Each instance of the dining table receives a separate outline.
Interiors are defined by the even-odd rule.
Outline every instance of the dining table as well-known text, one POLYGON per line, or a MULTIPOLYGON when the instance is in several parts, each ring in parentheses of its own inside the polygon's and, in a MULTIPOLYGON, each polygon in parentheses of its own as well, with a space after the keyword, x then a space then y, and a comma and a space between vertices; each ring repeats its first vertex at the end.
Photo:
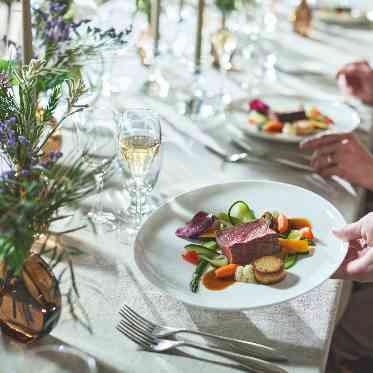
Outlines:
MULTIPOLYGON (((61 241, 79 246, 87 254, 74 259, 76 281, 79 287, 80 301, 86 311, 92 328, 91 332, 72 319, 67 306, 63 310, 60 321, 51 334, 36 342, 34 346, 67 345, 82 351, 96 359, 100 372, 173 373, 207 372, 224 373, 235 371, 230 363, 201 351, 183 348, 174 353, 153 353, 144 351, 116 330, 120 317, 118 313, 123 304, 127 304, 145 317, 163 325, 197 330, 260 343, 274 347, 286 355, 289 361, 280 365, 290 373, 321 373, 325 371, 332 336, 338 319, 348 298, 350 284, 338 280, 330 279, 308 293, 285 303, 255 310, 221 312, 185 305, 149 283, 134 262, 134 241, 120 229, 92 231, 88 228, 63 237, 61 241)), ((131 41, 123 54, 111 55, 110 70, 104 77, 104 87, 95 104, 123 110, 130 107, 149 107, 161 117, 163 138, 161 147, 162 165, 159 179, 152 193, 155 202, 161 204, 184 192, 206 185, 237 180, 270 180, 293 184, 317 193, 333 204, 349 223, 360 217, 365 205, 366 191, 337 177, 325 179, 316 174, 269 162, 255 162, 227 163, 210 151, 206 145, 230 154, 240 151, 231 141, 241 135, 230 121, 229 114, 220 113, 204 119, 200 119, 186 115, 178 104, 183 99, 172 91, 186 89, 190 83, 190 74, 187 68, 178 68, 174 55, 169 51, 162 56, 160 66, 171 87, 167 97, 156 97, 145 93, 141 88, 149 73, 149 68, 140 64, 135 43, 131 41)), ((343 95, 336 83, 335 74, 343 64, 362 58, 373 61, 372 37, 373 29, 325 24, 316 20, 309 38, 293 33, 288 14, 294 2, 278 2, 276 31, 268 34, 269 55, 285 68, 277 69, 275 63, 268 77, 262 79, 258 87, 260 94, 276 94, 300 96, 343 102, 353 105, 362 120, 356 134, 367 147, 371 146, 373 116, 370 108, 343 95), (298 66, 310 61, 324 69, 321 73, 297 72, 298 66)), ((0 339, 1 372, 29 372, 33 363, 32 346, 19 344, 2 335, 0 339)), ((131 11, 126 0, 108 0, 88 9, 101 23, 123 28, 131 22, 131 11)), ((128 206, 129 196, 123 186, 123 177, 118 170, 106 183, 103 198, 104 206, 116 213, 128 206)), ((247 70, 228 72, 225 84, 233 99, 250 99, 249 93, 242 83, 248 76, 247 70)), ((269 142, 244 136, 245 141, 275 157, 281 151, 301 153, 297 145, 269 142)), ((71 120, 62 127, 63 152, 67 153, 76 147, 76 134, 71 120)), ((218 91, 219 71, 210 68, 202 69, 207 88, 218 91)), ((86 212, 94 198, 82 201, 70 223, 78 224, 84 221, 86 212)), ((190 1, 184 29, 193 34, 195 2, 190 1)), ((161 24, 161 44, 168 30, 161 24)), ((184 336, 202 343, 207 341, 199 337, 184 336)), ((193 47, 193 41, 186 44, 186 55, 193 47)))

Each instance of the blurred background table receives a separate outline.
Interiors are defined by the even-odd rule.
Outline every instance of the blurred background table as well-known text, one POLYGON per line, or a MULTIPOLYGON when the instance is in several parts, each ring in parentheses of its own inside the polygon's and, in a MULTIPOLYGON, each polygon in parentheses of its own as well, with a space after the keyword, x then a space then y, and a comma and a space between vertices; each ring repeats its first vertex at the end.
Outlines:
MULTIPOLYGON (((288 371, 296 373, 316 373, 324 371, 331 338, 340 305, 342 286, 340 281, 330 280, 312 292, 287 303, 260 310, 223 313, 196 309, 179 303, 147 282, 133 262, 133 246, 120 243, 118 232, 94 235, 87 230, 64 239, 75 240, 89 255, 76 261, 76 276, 80 286, 81 300, 88 312, 94 331, 93 336, 72 321, 67 311, 52 336, 43 340, 40 344, 67 343, 95 357, 101 365, 100 372, 211 372, 231 372, 232 368, 203 361, 209 356, 192 351, 194 357, 153 354, 139 350, 115 330, 119 309, 124 302, 155 321, 178 327, 189 327, 228 336, 274 345, 289 357, 288 371)), ((226 164, 205 149, 197 139, 211 143, 228 152, 237 151, 230 142, 231 135, 229 117, 215 117, 195 122, 180 113, 177 94, 164 99, 152 98, 139 93, 149 71, 139 64, 136 49, 133 44, 124 55, 112 60, 112 74, 106 75, 108 86, 97 103, 123 108, 145 106, 151 107, 163 117, 163 167, 154 195, 159 203, 187 190, 206 184, 243 179, 267 179, 296 184, 320 194, 334 204, 343 214, 348 222, 358 218, 364 205, 366 191, 339 180, 323 180, 316 176, 282 167, 257 164, 226 164)), ((259 86, 261 93, 293 94, 335 100, 345 100, 336 86, 334 74, 342 64, 361 58, 373 59, 371 44, 372 30, 352 29, 347 32, 344 28, 317 23, 310 38, 306 39, 292 33, 288 22, 289 6, 281 2, 278 6, 277 30, 267 37, 267 50, 279 64, 312 62, 326 70, 324 75, 299 74, 272 69, 259 86)), ((97 16, 100 24, 108 23, 123 29, 131 13, 130 1, 110 0, 97 8, 97 16)), ((19 360, 17 372, 24 371, 31 361, 19 358, 18 352, 27 348, 13 343, 3 338, 0 342, 0 355, 4 372, 14 372, 14 361, 19 360)), ((115 176, 107 185, 104 201, 106 206, 115 210, 128 204, 128 197, 122 190, 121 177, 115 176)), ((172 59, 166 56, 165 71, 171 83, 189 85, 187 69, 176 68, 172 59)), ((227 86, 233 98, 250 97, 240 83, 249 77, 239 73, 228 73, 227 86)), ((364 142, 369 146, 372 121, 370 109, 356 104, 363 120, 358 132, 364 142)), ((64 128, 64 153, 75 144, 73 126, 64 128)), ((204 75, 209 87, 218 87, 217 72, 209 68, 204 75)), ((273 144, 257 141, 257 145, 275 152, 273 144)), ((181 33, 189 33, 192 21, 187 19, 181 33)), ((80 220, 88 206, 82 206, 74 218, 80 220)), ((185 45, 186 51, 193 49, 193 43, 187 40, 185 45)))

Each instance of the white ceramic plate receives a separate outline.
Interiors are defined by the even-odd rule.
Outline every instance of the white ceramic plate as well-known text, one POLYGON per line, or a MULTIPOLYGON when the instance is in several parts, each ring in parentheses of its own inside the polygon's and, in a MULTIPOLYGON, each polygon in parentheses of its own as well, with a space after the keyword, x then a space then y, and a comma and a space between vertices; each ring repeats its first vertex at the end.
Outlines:
MULTIPOLYGON (((324 100, 320 100, 297 96, 275 95, 264 95, 259 98, 268 104, 273 110, 278 111, 296 110, 302 107, 306 109, 312 106, 316 106, 324 114, 333 119, 334 124, 329 132, 333 131, 335 133, 350 132, 354 131, 360 124, 360 118, 358 113, 351 107, 345 104, 337 102, 324 100)), ((287 143, 299 143, 308 136, 301 136, 281 134, 274 134, 258 131, 256 127, 248 123, 249 110, 248 105, 249 99, 240 99, 231 103, 232 110, 230 113, 230 118, 233 124, 237 126, 251 136, 263 139, 287 143)))
POLYGON ((177 299, 190 305, 217 310, 242 310, 268 306, 286 301, 303 294, 320 285, 332 275, 344 259, 347 249, 346 245, 335 238, 331 232, 331 228, 342 227, 345 223, 344 219, 337 209, 320 196, 309 191, 292 185, 267 181, 242 181, 208 186, 185 193, 168 202, 149 217, 139 232, 135 244, 135 261, 140 270, 150 282, 177 299), (221 291, 210 291, 201 285, 198 293, 192 293, 189 288, 194 267, 181 258, 182 251, 187 242, 177 237, 174 232, 201 209, 210 212, 226 211, 235 200, 247 200, 258 216, 266 210, 275 210, 283 212, 289 216, 305 216, 313 222, 315 234, 319 241, 313 256, 302 258, 289 272, 285 280, 276 285, 268 286, 253 284, 237 283, 221 291))

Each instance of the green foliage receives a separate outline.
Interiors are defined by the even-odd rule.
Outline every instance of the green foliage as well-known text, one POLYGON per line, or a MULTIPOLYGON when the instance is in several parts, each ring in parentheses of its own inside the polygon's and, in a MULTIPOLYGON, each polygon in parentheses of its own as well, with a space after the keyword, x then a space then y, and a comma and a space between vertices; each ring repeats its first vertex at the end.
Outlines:
POLYGON ((234 11, 236 7, 235 0, 215 0, 215 3, 218 8, 224 13, 226 13, 234 11))
POLYGON ((12 116, 17 119, 17 125, 15 129, 17 139, 21 136, 25 137, 31 144, 31 154, 21 150, 26 147, 17 142, 17 148, 14 152, 3 149, 7 154, 8 158, 12 163, 22 169, 28 168, 32 159, 37 159, 43 156, 43 146, 61 125, 65 119, 82 109, 77 103, 80 97, 86 92, 82 82, 66 79, 57 84, 49 91, 49 95, 46 106, 40 111, 39 103, 39 98, 44 89, 43 84, 47 81, 47 77, 51 75, 51 69, 46 67, 46 62, 34 60, 28 65, 19 67, 11 64, 8 74, 15 83, 9 90, 0 90, 0 122, 12 116), (53 129, 49 124, 50 120, 52 119, 57 106, 62 101, 62 89, 64 84, 68 86, 67 111, 53 129))
MULTIPOLYGON (((61 208, 68 206, 73 207, 95 189, 95 176, 107 163, 93 170, 86 163, 86 154, 72 155, 64 159, 64 164, 59 164, 57 155, 45 154, 43 149, 48 140, 68 117, 86 108, 79 104, 79 99, 85 92, 85 87, 81 80, 62 79, 49 90, 46 103, 42 109, 39 105, 40 94, 44 89, 43 85, 51 73, 45 61, 33 60, 29 65, 21 66, 10 64, 4 66, 0 81, 0 157, 8 163, 10 171, 0 175, 0 260, 6 264, 8 274, 19 275, 30 252, 33 242, 43 234, 48 238, 50 226, 69 217, 60 214, 61 208), (54 115, 58 105, 66 100, 66 111, 58 122, 54 115), (6 135, 12 130, 12 141, 6 135), (9 118, 13 119, 9 125, 9 118), (49 125, 53 119, 53 126, 49 125)), ((90 329, 89 322, 79 302, 79 293, 74 273, 72 257, 82 254, 79 249, 69 247, 46 249, 46 241, 41 250, 41 255, 49 255, 52 269, 62 262, 67 265, 58 279, 66 272, 70 274, 70 288, 66 295, 71 313, 80 323, 90 329), (78 308, 83 319, 79 319, 77 312, 78 308)), ((80 226, 61 232, 54 232, 54 234, 67 234, 85 227, 80 226)))
POLYGON ((144 13, 146 15, 149 25, 151 22, 151 13, 152 7, 151 0, 136 0, 136 7, 137 11, 144 13))
POLYGON ((68 167, 55 163, 50 167, 37 167, 24 176, 18 176, 3 178, 0 182, 1 197, 0 202, 0 260, 4 261, 13 273, 18 274, 22 269, 24 261, 29 254, 34 238, 41 234, 47 234, 50 224, 58 220, 64 220, 66 216, 60 216, 56 213, 61 207, 75 204, 94 190, 94 171, 86 172, 84 158, 78 158, 68 167))

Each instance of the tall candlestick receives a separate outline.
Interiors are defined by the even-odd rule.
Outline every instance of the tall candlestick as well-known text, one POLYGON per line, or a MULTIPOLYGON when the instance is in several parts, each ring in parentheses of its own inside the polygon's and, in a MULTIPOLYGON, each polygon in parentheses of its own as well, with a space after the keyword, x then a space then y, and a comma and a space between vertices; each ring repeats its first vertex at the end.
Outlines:
POLYGON ((179 22, 182 22, 183 20, 183 13, 185 2, 185 0, 179 0, 179 22))
POLYGON ((23 30, 22 28, 23 36, 23 61, 26 65, 27 64, 31 61, 32 57, 32 28, 31 13, 31 9, 30 0, 22 0, 22 10, 23 30))
POLYGON ((204 12, 205 4, 205 0, 199 0, 198 3, 198 7, 197 28, 196 40, 195 59, 195 64, 194 71, 196 74, 200 73, 201 65, 202 48, 203 34, 204 12))
POLYGON ((160 25, 161 5, 161 0, 153 0, 152 7, 152 23, 154 39, 154 48, 153 53, 154 51, 154 56, 158 56, 159 54, 159 50, 160 30, 160 25))

